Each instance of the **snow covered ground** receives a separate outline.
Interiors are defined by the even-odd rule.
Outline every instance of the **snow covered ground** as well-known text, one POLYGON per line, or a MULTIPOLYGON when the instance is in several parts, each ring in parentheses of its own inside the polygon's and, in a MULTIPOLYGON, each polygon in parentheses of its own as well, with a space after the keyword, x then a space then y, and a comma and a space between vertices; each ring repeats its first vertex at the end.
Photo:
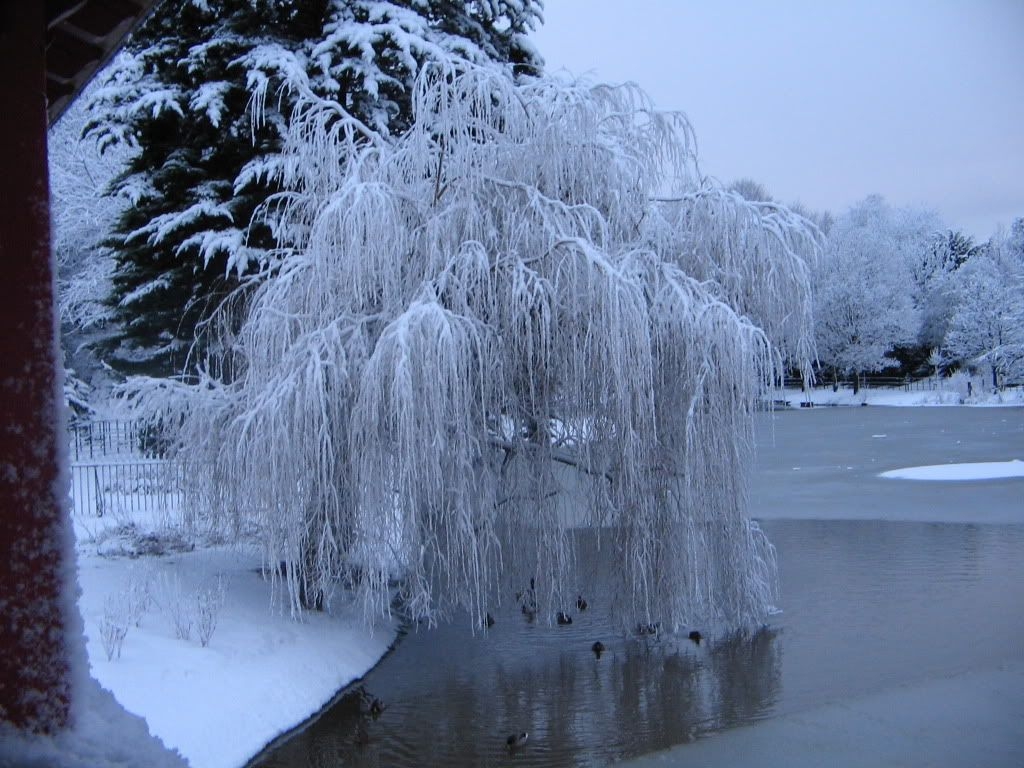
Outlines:
POLYGON ((241 766, 278 735, 318 711, 337 691, 369 670, 395 641, 395 624, 369 632, 351 609, 335 608, 331 615, 311 613, 296 622, 279 602, 272 604, 272 584, 261 572, 259 555, 244 548, 217 546, 191 548, 167 526, 165 514, 139 515, 133 529, 123 520, 75 516, 81 596, 78 604, 84 619, 91 675, 130 712, 144 717, 152 733, 184 756, 194 768, 230 768, 241 766), (101 637, 104 623, 128 626, 120 651, 110 659, 101 637), (207 646, 202 645, 201 608, 215 619, 207 646), (160 551, 159 556, 132 556, 139 551, 160 551))
POLYGON ((286 610, 271 605, 271 583, 260 575, 259 558, 243 551, 216 547, 135 560, 98 556, 87 549, 79 554, 80 607, 85 620, 88 653, 93 676, 129 711, 144 716, 152 732, 167 745, 180 751, 195 768, 228 768, 240 766, 283 731, 307 718, 329 701, 340 688, 364 674, 380 659, 395 637, 394 627, 369 633, 352 612, 338 611, 333 615, 309 614, 296 623, 286 610), (137 627, 131 622, 119 657, 109 661, 99 634, 107 603, 135 590, 150 597, 137 627), (202 647, 194 616, 188 640, 177 637, 174 614, 180 608, 186 613, 194 608, 199 594, 212 589, 217 600, 223 587, 223 602, 207 647, 202 647))

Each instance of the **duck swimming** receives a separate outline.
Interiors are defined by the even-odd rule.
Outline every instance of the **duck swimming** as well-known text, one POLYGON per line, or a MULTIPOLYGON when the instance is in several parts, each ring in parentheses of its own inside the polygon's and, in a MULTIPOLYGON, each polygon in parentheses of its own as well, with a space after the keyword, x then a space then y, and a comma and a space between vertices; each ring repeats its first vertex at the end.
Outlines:
POLYGON ((697 630, 689 631, 688 638, 696 644, 699 645, 703 637, 701 633, 697 630))
POLYGON ((537 611, 537 604, 535 588, 535 579, 531 576, 529 589, 516 594, 516 599, 521 601, 521 607, 522 613, 532 619, 537 611))
POLYGON ((578 610, 583 611, 587 609, 588 605, 587 601, 583 597, 582 595, 578 595, 576 603, 578 610))
POLYGON ((353 740, 356 745, 360 747, 364 747, 368 745, 370 740, 368 730, 364 721, 360 719, 356 727, 353 740))
POLYGON ((515 733, 509 736, 505 742, 510 750, 520 747, 528 741, 529 733, 524 731, 517 734, 515 733))
POLYGON ((563 612, 559 612, 556 617, 556 620, 559 625, 567 625, 572 624, 572 617, 567 614, 563 612))
POLYGON ((601 641, 595 641, 591 649, 595 655, 599 660, 601 656, 604 651, 605 651, 605 647, 601 641))

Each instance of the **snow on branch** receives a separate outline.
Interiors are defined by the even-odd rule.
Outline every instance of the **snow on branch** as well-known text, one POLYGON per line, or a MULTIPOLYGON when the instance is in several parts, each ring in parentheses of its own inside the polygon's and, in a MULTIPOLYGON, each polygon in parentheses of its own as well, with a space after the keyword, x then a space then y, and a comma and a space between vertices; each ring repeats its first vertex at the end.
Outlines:
MULTIPOLYGON (((130 233, 126 239, 128 243, 140 239, 144 239, 151 244, 158 244, 175 231, 192 227, 201 221, 213 218, 219 218, 231 222, 232 218, 230 211, 226 205, 209 200, 202 200, 182 210, 156 216, 144 226, 130 233)), ((194 244, 190 240, 178 247, 179 251, 194 244)))
MULTIPOLYGON (((817 234, 786 211, 751 204, 701 183, 690 129, 683 116, 659 114, 636 86, 595 87, 548 78, 513 80, 507 70, 445 59, 421 72, 414 95, 415 122, 401 138, 387 140, 349 116, 342 104, 306 97, 291 126, 280 170, 287 191, 270 201, 283 227, 304 237, 271 277, 230 304, 244 309, 238 330, 220 339, 233 374, 177 389, 173 404, 185 461, 221 525, 257 531, 271 564, 288 563, 282 572, 295 612, 329 601, 340 577, 348 576, 370 619, 391 613, 396 597, 408 617, 433 621, 456 608, 467 610, 475 624, 516 585, 537 579, 541 609, 551 614, 569 605, 585 575, 575 554, 574 526, 602 526, 617 549, 622 618, 679 627, 699 621, 754 623, 771 611, 778 594, 774 549, 745 512, 754 401, 780 372, 781 355, 807 355, 810 304, 805 261, 817 248, 817 234)), ((134 387, 143 408, 167 409, 166 386, 141 384, 134 387)))

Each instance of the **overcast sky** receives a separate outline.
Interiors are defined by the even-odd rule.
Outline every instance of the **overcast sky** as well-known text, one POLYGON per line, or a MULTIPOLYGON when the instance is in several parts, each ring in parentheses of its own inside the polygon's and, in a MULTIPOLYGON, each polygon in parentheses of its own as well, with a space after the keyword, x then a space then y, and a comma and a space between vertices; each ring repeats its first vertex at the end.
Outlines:
POLYGON ((696 131, 703 171, 727 183, 742 176, 759 180, 776 198, 838 213, 870 193, 880 193, 895 205, 923 205, 938 210, 948 225, 985 240, 1000 222, 1007 225, 1024 214, 1024 0, 622 0, 545 0, 545 24, 532 36, 549 68, 608 82, 635 81, 649 93, 659 108, 685 111, 696 131))

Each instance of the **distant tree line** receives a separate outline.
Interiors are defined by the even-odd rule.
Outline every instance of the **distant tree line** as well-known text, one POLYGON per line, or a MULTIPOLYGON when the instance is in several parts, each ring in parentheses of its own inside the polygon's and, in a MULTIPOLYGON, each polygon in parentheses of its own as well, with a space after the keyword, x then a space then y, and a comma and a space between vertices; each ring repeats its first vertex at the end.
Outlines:
MULTIPOLYGON (((1000 228, 986 242, 977 242, 965 232, 947 228, 936 212, 921 208, 896 208, 876 194, 861 201, 839 216, 809 211, 798 203, 788 206, 814 222, 823 233, 825 245, 820 259, 812 264, 818 381, 852 380, 854 387, 865 374, 911 377, 947 374, 957 370, 985 372, 993 388, 1024 383, 1024 218, 1017 218, 1008 230, 1000 228)), ((772 201, 771 193, 759 182, 744 177, 729 187, 749 200, 772 201)))
POLYGON ((828 234, 824 254, 815 271, 815 323, 820 375, 825 379, 850 378, 856 383, 858 376, 871 372, 915 377, 948 373, 955 370, 984 370, 995 388, 1024 380, 1024 219, 1017 219, 1009 231, 1001 230, 981 244, 961 231, 945 229, 936 213, 912 208, 895 208, 878 196, 870 196, 838 218, 828 234))

